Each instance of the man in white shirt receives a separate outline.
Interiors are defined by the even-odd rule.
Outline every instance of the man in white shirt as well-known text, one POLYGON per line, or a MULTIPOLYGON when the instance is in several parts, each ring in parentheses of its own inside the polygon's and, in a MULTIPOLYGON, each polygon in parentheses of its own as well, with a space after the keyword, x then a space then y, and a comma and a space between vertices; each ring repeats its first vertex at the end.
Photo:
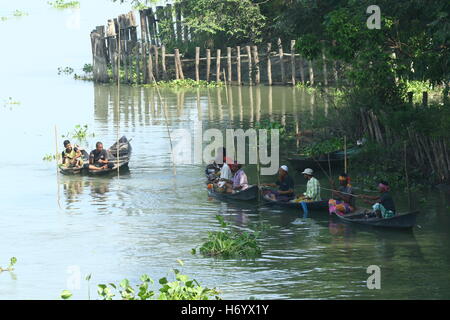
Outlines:
POLYGON ((232 183, 233 175, 229 166, 226 162, 224 162, 221 168, 220 172, 220 176, 218 184, 218 187, 223 188, 225 184, 225 183, 229 182, 232 183))

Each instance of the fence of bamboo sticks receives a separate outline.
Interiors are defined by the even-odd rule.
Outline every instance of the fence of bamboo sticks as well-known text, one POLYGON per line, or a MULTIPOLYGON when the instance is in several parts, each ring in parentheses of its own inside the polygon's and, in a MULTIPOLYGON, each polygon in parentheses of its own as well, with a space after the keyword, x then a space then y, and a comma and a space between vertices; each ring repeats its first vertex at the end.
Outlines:
POLYGON ((182 23, 182 7, 168 5, 165 7, 156 7, 139 11, 140 19, 140 28, 139 27, 133 11, 109 20, 105 26, 97 26, 91 33, 91 38, 93 61, 93 77, 95 82, 108 82, 120 76, 124 82, 142 84, 163 80, 186 79, 225 82, 229 84, 240 85, 244 84, 255 85, 263 83, 268 84, 296 85, 298 82, 314 84, 320 82, 325 85, 338 81, 338 66, 337 62, 332 62, 334 79, 328 79, 327 66, 328 62, 324 50, 320 61, 308 61, 295 52, 295 40, 291 40, 288 53, 283 47, 282 41, 278 38, 276 51, 270 43, 260 45, 248 44, 233 47, 227 46, 227 50, 195 47, 195 56, 189 57, 176 48, 172 52, 168 53, 164 43, 170 40, 175 40, 182 43, 191 41, 190 29, 182 23), (173 27, 161 35, 159 31, 161 22, 173 27), (120 58, 121 72, 117 70, 118 62, 120 58), (321 74, 321 78, 317 80, 317 74, 321 74), (317 71, 318 66, 322 66, 321 70, 317 71), (139 28, 141 37, 137 36, 139 28))

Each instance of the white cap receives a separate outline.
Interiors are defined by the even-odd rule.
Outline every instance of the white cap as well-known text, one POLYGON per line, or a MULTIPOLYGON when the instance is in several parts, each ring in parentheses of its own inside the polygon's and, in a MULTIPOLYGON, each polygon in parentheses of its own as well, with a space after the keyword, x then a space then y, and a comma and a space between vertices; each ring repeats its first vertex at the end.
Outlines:
POLYGON ((288 172, 288 167, 286 165, 282 165, 280 168, 286 172, 288 172))
POLYGON ((311 175, 312 177, 313 173, 313 170, 309 168, 307 168, 301 173, 304 174, 311 175))

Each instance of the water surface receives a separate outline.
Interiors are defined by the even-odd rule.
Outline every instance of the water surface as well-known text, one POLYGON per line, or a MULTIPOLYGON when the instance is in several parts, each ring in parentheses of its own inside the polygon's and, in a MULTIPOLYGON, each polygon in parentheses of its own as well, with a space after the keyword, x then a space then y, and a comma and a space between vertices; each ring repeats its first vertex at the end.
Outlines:
MULTIPOLYGON (((2 15, 17 9, 27 11, 29 16, 0 23, 0 32, 3 42, 0 64, 0 129, 3 151, 0 161, 0 265, 5 266, 12 255, 19 259, 14 273, 0 273, 0 299, 57 299, 76 269, 81 275, 92 274, 92 284, 118 281, 126 278, 135 283, 144 272, 156 279, 166 275, 179 258, 185 262, 184 271, 207 286, 220 288, 223 298, 296 299, 447 299, 450 295, 450 280, 448 273, 450 264, 449 197, 436 191, 424 196, 429 200, 422 208, 417 227, 411 232, 387 232, 340 224, 325 214, 313 214, 301 224, 291 224, 300 215, 296 210, 285 211, 242 203, 227 203, 208 198, 204 186, 203 165, 177 166, 177 176, 173 177, 164 109, 170 130, 178 128, 192 129, 194 121, 201 121, 204 128, 250 128, 265 118, 282 123, 292 132, 308 128, 313 120, 328 115, 328 105, 321 99, 302 90, 282 87, 235 87, 227 89, 162 90, 163 105, 154 90, 122 86, 119 93, 120 107, 115 104, 118 93, 115 85, 96 85, 57 75, 57 68, 69 66, 78 69, 91 61, 89 31, 107 19, 127 11, 128 7, 106 1, 81 1, 79 29, 66 21, 77 12, 52 10, 44 1, 18 1, 2 4, 2 15), (44 155, 55 152, 55 125, 58 141, 77 124, 87 124, 96 135, 83 144, 90 149, 98 139, 109 146, 116 140, 118 130, 132 140, 133 152, 129 174, 102 178, 57 176, 55 163, 41 161, 44 155), (200 245, 207 232, 219 228, 214 217, 219 214, 237 228, 248 229, 258 222, 270 226, 261 239, 262 257, 254 260, 218 260, 190 254, 191 249, 200 245), (366 268, 370 265, 380 265, 382 273, 382 290, 368 290, 366 268), (20 105, 3 105, 9 97, 20 101, 20 105)), ((81 280, 80 288, 72 290, 76 299, 87 299, 87 284, 81 280)), ((289 144, 281 147, 281 162, 297 146, 289 144)), ((255 166, 247 166, 247 171, 252 182, 256 181, 255 166)), ((399 207, 406 210, 406 197, 396 194, 399 207)), ((294 176, 300 192, 305 183, 296 172, 294 176)), ((262 181, 272 181, 274 177, 262 177, 262 181)))

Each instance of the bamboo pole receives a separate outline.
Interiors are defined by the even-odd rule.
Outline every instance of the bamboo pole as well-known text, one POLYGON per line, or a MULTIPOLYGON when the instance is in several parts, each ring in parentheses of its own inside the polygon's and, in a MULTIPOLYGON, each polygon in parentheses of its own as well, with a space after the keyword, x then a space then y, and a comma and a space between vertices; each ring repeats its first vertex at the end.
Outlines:
POLYGON ((199 67, 200 51, 200 47, 196 47, 195 58, 195 71, 196 81, 198 81, 200 80, 199 73, 199 67))
MULTIPOLYGON (((155 58, 155 77, 156 79, 160 79, 159 60, 159 56, 158 47, 155 45, 153 45, 154 56, 155 58)), ((166 71, 165 58, 165 48, 164 46, 160 49, 162 49, 162 64, 164 77, 165 81, 167 77, 166 71)))
POLYGON ((60 187, 59 178, 60 180, 59 173, 59 160, 58 141, 58 136, 57 127, 56 124, 54 128, 55 136, 55 151, 56 149, 55 158, 56 166, 57 184, 57 200, 58 206, 61 210, 62 209, 60 201, 60 187))
POLYGON ((272 78, 271 61, 270 55, 271 53, 271 43, 268 43, 267 46, 267 53, 266 51, 267 59, 267 67, 268 85, 271 86, 272 84, 272 78))
MULTIPOLYGON (((161 108, 163 111, 164 118, 165 120, 165 124, 169 140, 170 144, 171 154, 171 156, 173 171, 174 176, 176 176, 176 168, 174 158, 173 146, 170 132, 169 127, 167 115, 165 107, 164 108, 162 97, 160 92, 158 86, 156 86, 156 90, 158 94, 159 99, 161 108)), ((153 80, 156 81, 156 79, 153 80)))
POLYGON ((412 210, 411 195, 409 183, 409 180, 407 168, 407 144, 405 140, 404 143, 404 166, 406 182, 408 193, 408 198, 409 210, 412 210))
POLYGON ((210 74, 211 58, 211 51, 210 49, 206 49, 207 59, 206 77, 206 81, 209 82, 210 80, 210 74))
MULTIPOLYGON (((116 102, 117 122, 117 130, 116 134, 117 146, 117 153, 116 157, 117 161, 117 164, 119 164, 120 158, 119 149, 120 151, 119 144, 120 124, 120 75, 119 78, 117 82, 117 97, 116 102)), ((118 49, 119 55, 120 57, 121 47, 120 32, 119 31, 118 38, 118 49)), ((117 177, 120 178, 120 169, 118 165, 117 172, 117 177)), ((118 65, 117 69, 118 69, 120 73, 120 59, 118 59, 118 65)))
POLYGON ((228 77, 228 81, 231 85, 232 77, 232 68, 231 51, 231 47, 227 47, 227 61, 228 77))
POLYGON ((305 79, 304 64, 304 60, 301 56, 299 59, 300 71, 301 82, 304 84, 305 83, 305 79))
POLYGON ((140 54, 140 43, 136 43, 135 52, 136 53, 135 57, 136 63, 135 62, 136 67, 136 71, 135 69, 136 75, 136 82, 137 84, 141 83, 140 70, 141 69, 140 66, 141 59, 140 54))
POLYGON ((175 70, 176 80, 179 80, 180 78, 178 63, 178 61, 176 51, 178 49, 175 49, 174 58, 175 70))
POLYGON ((153 62, 151 50, 151 47, 148 43, 147 45, 149 49, 148 59, 147 68, 148 81, 151 83, 153 83, 154 76, 153 73, 153 62))
POLYGON ((242 84, 241 71, 241 57, 240 46, 238 46, 236 47, 237 55, 236 57, 237 61, 237 77, 238 85, 240 85, 242 84))
POLYGON ((217 49, 216 60, 216 81, 217 83, 220 82, 220 71, 221 55, 221 49, 217 49))
POLYGON ((179 49, 175 49, 175 54, 177 62, 179 77, 180 75, 180 79, 184 80, 184 74, 182 68, 182 62, 180 56, 179 49))
POLYGON ((347 157, 347 140, 345 135, 344 137, 344 171, 347 175, 348 174, 348 170, 347 157))
MULTIPOLYGON (((166 49, 164 45, 162 45, 161 48, 161 63, 163 76, 164 80, 168 81, 168 77, 166 63, 166 49)), ((156 71, 157 77, 159 77, 159 73, 158 54, 158 47, 155 46, 155 59, 156 71)))
POLYGON ((292 85, 295 86, 296 84, 296 75, 295 58, 295 40, 291 40, 291 77, 292 85))
MULTIPOLYGON (((128 49, 126 46, 124 46, 123 58, 123 64, 125 75, 125 80, 128 84, 129 81, 128 68, 128 57, 127 53, 128 49)), ((125 44, 125 40, 123 40, 124 44, 125 44)))
POLYGON ((323 40, 322 43, 322 55, 323 69, 324 85, 327 86, 328 86, 328 81, 327 68, 326 61, 325 48, 323 40))
POLYGON ((311 60, 308 60, 309 72, 310 85, 314 85, 314 74, 313 65, 311 60))
POLYGON ((278 50, 280 66, 281 74, 281 80, 283 84, 286 82, 285 74, 285 70, 284 66, 283 57, 284 54, 283 53, 282 43, 280 38, 278 38, 278 46, 279 50, 278 50))
POLYGON ((255 84, 260 84, 260 73, 259 62, 258 49, 256 45, 252 47, 253 49, 253 57, 255 68, 255 84))
POLYGON ((250 46, 246 46, 246 50, 248 59, 248 63, 249 85, 251 86, 253 81, 252 76, 252 65, 251 50, 250 46))

